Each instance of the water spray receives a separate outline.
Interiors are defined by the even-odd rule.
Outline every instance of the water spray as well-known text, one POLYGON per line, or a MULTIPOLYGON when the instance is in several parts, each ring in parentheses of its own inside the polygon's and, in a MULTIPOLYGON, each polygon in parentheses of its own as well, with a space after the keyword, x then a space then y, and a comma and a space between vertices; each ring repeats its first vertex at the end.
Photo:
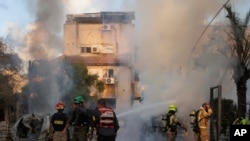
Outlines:
MULTIPOLYGON (((127 116, 131 114, 137 114, 141 112, 143 112, 144 114, 145 110, 149 110, 153 108, 155 108, 159 106, 167 105, 170 103, 168 102, 161 102, 159 103, 153 104, 145 106, 140 106, 128 111, 118 114, 117 115, 118 118, 127 116)), ((152 112, 151 114, 153 114, 152 112)))

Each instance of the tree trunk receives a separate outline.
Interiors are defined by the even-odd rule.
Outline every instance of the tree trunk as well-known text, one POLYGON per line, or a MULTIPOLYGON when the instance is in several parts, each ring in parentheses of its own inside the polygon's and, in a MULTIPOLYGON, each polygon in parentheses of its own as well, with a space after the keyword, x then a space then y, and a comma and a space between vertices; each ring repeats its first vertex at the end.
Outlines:
POLYGON ((237 116, 244 116, 245 118, 246 108, 246 97, 247 85, 247 81, 246 76, 242 76, 239 80, 240 81, 236 82, 237 89, 238 105, 238 113, 239 115, 237 116))

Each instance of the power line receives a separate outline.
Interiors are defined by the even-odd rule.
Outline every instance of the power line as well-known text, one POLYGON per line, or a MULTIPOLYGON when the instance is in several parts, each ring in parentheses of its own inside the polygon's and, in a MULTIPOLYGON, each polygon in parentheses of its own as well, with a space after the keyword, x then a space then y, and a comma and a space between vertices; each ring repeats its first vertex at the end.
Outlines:
POLYGON ((211 20, 203 31, 199 37, 192 50, 189 57, 190 59, 190 57, 197 46, 202 37, 208 28, 211 24, 221 11, 223 8, 230 0, 228 0, 219 10, 216 14, 211 20))

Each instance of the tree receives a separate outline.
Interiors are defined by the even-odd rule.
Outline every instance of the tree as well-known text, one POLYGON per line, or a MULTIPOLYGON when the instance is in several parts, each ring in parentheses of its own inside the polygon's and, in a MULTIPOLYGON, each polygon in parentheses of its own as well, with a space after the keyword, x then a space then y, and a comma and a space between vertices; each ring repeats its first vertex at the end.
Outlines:
POLYGON ((19 57, 13 50, 7 39, 1 38, 0 39, 0 79, 2 83, 1 82, 0 91, 0 95, 6 95, 18 93, 21 90, 22 84, 19 84, 23 82, 23 78, 20 74, 20 73, 22 70, 22 61, 19 57), (21 85, 19 88, 18 85, 21 85), (6 82, 7 79, 7 84, 6 82))
MULTIPOLYGON (((26 83, 27 82, 24 78, 20 73, 22 70, 22 61, 19 57, 13 50, 10 43, 7 39, 1 38, 0 39, 0 88, 0 96, 1 106, 7 107, 8 113, 15 112, 10 110, 15 108, 15 100, 16 96, 14 94, 20 93, 22 88, 26 83)), ((10 118, 5 119, 8 124, 9 120, 13 120, 15 119, 11 116, 10 118)))
MULTIPOLYGON (((29 77, 28 92, 30 95, 30 108, 30 112, 39 111, 50 110, 49 108, 45 108, 45 105, 53 107, 55 103, 50 97, 55 97, 55 94, 57 94, 57 98, 62 99, 66 104, 68 108, 72 98, 77 95, 82 95, 87 102, 94 98, 94 100, 98 97, 90 97, 90 87, 94 87, 98 89, 99 92, 103 91, 104 83, 101 86, 101 81, 99 81, 97 75, 92 75, 88 74, 88 70, 85 64, 81 63, 71 63, 66 60, 62 59, 56 59, 52 61, 44 60, 36 60, 29 63, 29 77)), ((48 112, 50 111, 45 111, 48 112)))
POLYGON ((229 19, 230 23, 230 33, 229 31, 227 35, 228 35, 231 47, 231 52, 230 57, 235 59, 236 63, 233 70, 233 79, 236 84, 238 103, 238 114, 241 115, 245 115, 246 111, 246 100, 247 82, 250 76, 250 36, 249 32, 247 32, 248 28, 248 24, 250 19, 250 11, 247 13, 245 18, 242 22, 239 18, 236 14, 236 13, 232 11, 232 7, 229 5, 225 5, 224 7, 229 15, 225 16, 229 19))
MULTIPOLYGON (((227 129, 228 129, 229 125, 231 125, 237 117, 237 107, 233 100, 231 99, 222 99, 221 102, 221 113, 224 113, 221 116, 221 133, 225 134, 227 129)), ((218 98, 214 98, 216 99, 213 99, 214 107, 213 111, 213 115, 212 115, 216 120, 216 118, 218 115, 218 98)), ((217 123, 215 119, 216 125, 217 123)))
POLYGON ((98 80, 98 75, 94 75, 88 74, 88 70, 85 64, 83 63, 69 63, 69 64, 71 67, 71 69, 67 68, 69 69, 66 70, 67 74, 72 74, 68 76, 70 76, 72 81, 73 81, 72 86, 70 90, 68 90, 67 99, 69 98, 68 96, 72 97, 71 98, 78 95, 82 95, 85 99, 85 100, 90 102, 97 99, 98 95, 93 96, 95 97, 90 97, 90 87, 94 87, 100 92, 102 92, 104 89, 104 84, 102 81, 98 80))

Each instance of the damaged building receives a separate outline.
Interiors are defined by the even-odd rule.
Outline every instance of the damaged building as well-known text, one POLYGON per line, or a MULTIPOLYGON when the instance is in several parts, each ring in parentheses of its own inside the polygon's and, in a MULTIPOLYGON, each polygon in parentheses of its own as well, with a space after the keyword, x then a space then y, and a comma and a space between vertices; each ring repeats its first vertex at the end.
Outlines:
POLYGON ((140 99, 141 95, 141 92, 137 85, 139 81, 138 73, 136 71, 133 65, 135 61, 135 47, 133 41, 134 26, 133 21, 135 18, 134 12, 101 12, 99 13, 94 13, 72 14, 67 15, 67 19, 64 25, 64 58, 74 63, 84 62, 86 65, 90 74, 97 74, 100 80, 105 81, 105 91, 100 93, 93 88, 91 91, 90 95, 97 95, 101 98, 105 98, 115 105, 115 109, 120 110, 125 110, 130 107, 134 99, 140 99))

